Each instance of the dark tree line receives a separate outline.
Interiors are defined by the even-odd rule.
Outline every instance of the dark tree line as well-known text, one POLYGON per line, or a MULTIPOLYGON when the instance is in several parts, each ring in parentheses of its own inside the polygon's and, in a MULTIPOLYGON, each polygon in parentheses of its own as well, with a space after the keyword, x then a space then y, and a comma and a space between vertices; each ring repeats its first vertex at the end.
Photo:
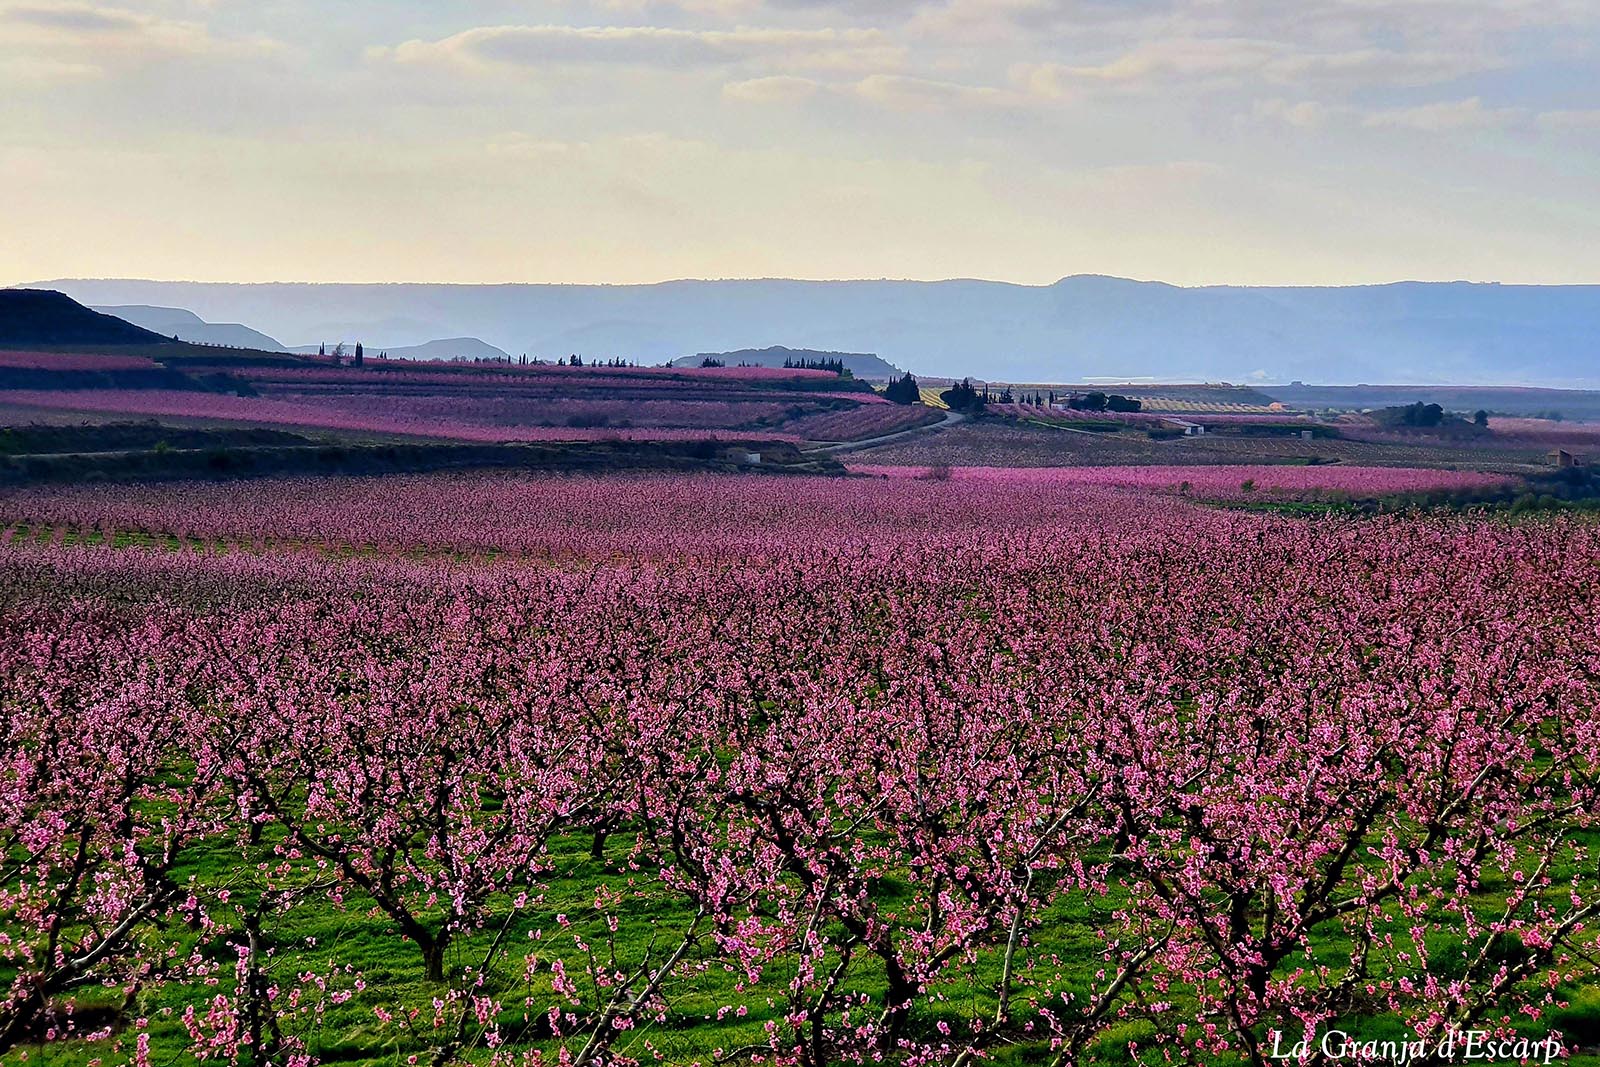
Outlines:
POLYGON ((1098 391, 1092 391, 1084 394, 1074 393, 1069 395, 1066 400, 1067 406, 1074 410, 1125 412, 1139 412, 1142 407, 1142 402, 1135 398, 1131 398, 1118 394, 1108 394, 1098 391))
POLYGON ((1377 413, 1376 420, 1381 424, 1394 427, 1417 428, 1436 428, 1456 419, 1446 413, 1442 406, 1436 403, 1425 403, 1418 401, 1411 404, 1387 408, 1377 413))
POLYGON ((846 376, 847 369, 841 359, 835 358, 812 359, 804 357, 797 358, 789 357, 784 360, 783 368, 788 369, 811 369, 828 371, 842 377, 846 376))
POLYGON ((969 378, 940 393, 941 400, 953 411, 969 413, 980 413, 984 411, 990 399, 987 386, 980 392, 971 383, 969 378))
POLYGON ((919 385, 911 373, 907 372, 900 378, 890 383, 884 392, 884 396, 891 401, 898 404, 908 405, 921 403, 921 394, 919 385))

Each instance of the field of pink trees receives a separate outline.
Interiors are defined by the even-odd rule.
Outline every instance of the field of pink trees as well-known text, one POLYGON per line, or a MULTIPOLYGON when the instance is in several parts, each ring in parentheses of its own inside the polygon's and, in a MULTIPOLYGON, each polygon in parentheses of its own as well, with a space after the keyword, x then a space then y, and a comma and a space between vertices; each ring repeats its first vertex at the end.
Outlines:
POLYGON ((288 402, 345 414, 354 419, 386 418, 424 424, 477 429, 557 429, 612 426, 622 428, 659 429, 732 430, 766 423, 768 428, 784 421, 793 403, 780 400, 723 400, 703 398, 595 399, 580 397, 524 397, 513 394, 435 395, 369 394, 291 394, 283 398, 288 402))
POLYGON ((466 381, 596 387, 661 387, 751 383, 812 383, 837 380, 837 376, 826 370, 758 367, 722 367, 706 368, 586 366, 572 367, 562 364, 481 364, 370 359, 361 367, 311 361, 301 366, 242 366, 223 364, 196 367, 201 371, 238 374, 258 382, 339 384, 359 388, 362 384, 453 385, 466 381))
MULTIPOLYGON (((69 388, 0 387, 0 405, 48 418, 81 413, 116 417, 200 420, 307 429, 324 436, 394 436, 480 443, 608 440, 667 441, 727 439, 802 442, 856 441, 940 421, 928 408, 895 406, 871 389, 824 370, 754 367, 703 368, 492 364, 366 360, 362 365, 310 359, 298 365, 188 364, 185 370, 200 377, 190 391, 176 372, 177 388, 105 388, 90 379, 69 388)), ((74 371, 161 369, 142 356, 0 353, 0 369, 74 371)))
MULTIPOLYGON (((236 423, 477 442, 527 442, 614 439, 643 440, 707 440, 720 435, 715 425, 598 427, 496 423, 491 416, 505 405, 455 398, 371 396, 285 399, 183 391, 131 389, 0 391, 0 400, 20 408, 130 416, 220 420, 236 423)), ((771 432, 722 432, 722 436, 796 441, 793 435, 771 432)), ((781 405, 769 405, 772 411, 782 411, 781 405)), ((706 412, 695 409, 703 423, 706 412)))
POLYGON ((883 402, 853 407, 842 411, 821 413, 796 420, 785 426, 786 430, 807 439, 823 441, 853 441, 882 436, 941 421, 942 415, 937 411, 920 405, 904 406, 883 402))
POLYGON ((1537 446, 1575 448, 1587 451, 1600 447, 1600 423, 1559 421, 1529 418, 1496 417, 1489 420, 1490 429, 1497 438, 1520 443, 1529 443, 1537 446))
MULTIPOLYGON (((227 373, 234 384, 261 394, 246 396, 212 392, 122 388, 0 389, 0 404, 48 412, 214 420, 360 435, 395 435, 471 442, 710 439, 718 436, 780 440, 854 440, 938 420, 925 409, 893 406, 875 392, 817 388, 840 380, 828 372, 763 368, 486 367, 444 364, 392 370, 329 365, 198 367, 199 373, 227 373)), ((125 366, 112 356, 47 357, 38 364, 60 370, 154 369, 157 365, 141 358, 125 366)), ((35 369, 32 354, 22 353, 14 362, 18 368, 35 369)))
MULTIPOLYGON (((1517 479, 1504 474, 1417 468, 1364 467, 1341 465, 1223 465, 1015 468, 982 467, 952 468, 938 476, 994 486, 1027 485, 1041 486, 1128 489, 1187 495, 1209 500, 1237 500, 1263 497, 1294 500, 1323 499, 1333 495, 1360 498, 1456 491, 1479 491, 1516 484, 1517 479)), ((897 479, 930 477, 930 468, 852 463, 850 469, 860 474, 897 479)))
POLYGON ((0 368, 66 371, 156 370, 160 365, 149 358, 133 355, 97 353, 34 352, 22 350, 0 350, 0 368))
POLYGON ((1477 1029, 1540 1063, 1546 1034, 1571 1051, 1599 1041, 1600 531, 1591 523, 1382 516, 1307 520, 1206 508, 1175 497, 1056 477, 962 475, 952 479, 444 476, 26 489, 0 497, 0 1057, 73 1064, 702 1064, 1249 1063, 1329 1030, 1428 1040, 1477 1029))

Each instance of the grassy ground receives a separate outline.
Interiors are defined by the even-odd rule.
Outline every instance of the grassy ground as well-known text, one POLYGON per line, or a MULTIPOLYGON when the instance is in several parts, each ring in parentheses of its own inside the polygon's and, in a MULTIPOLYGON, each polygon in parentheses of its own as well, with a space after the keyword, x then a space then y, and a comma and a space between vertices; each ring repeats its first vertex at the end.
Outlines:
MULTIPOLYGON (((375 1009, 428 1004, 441 988, 425 977, 420 953, 400 939, 393 924, 353 896, 342 908, 320 900, 279 917, 268 979, 288 991, 302 972, 327 973, 327 960, 337 959, 346 973, 327 983, 327 993, 352 992, 341 1004, 307 995, 322 1007, 286 1024, 324 1062, 358 1065, 407 1065, 436 1039, 426 1019, 417 1031, 382 1022, 375 1009)), ((543 1010, 558 998, 550 987, 548 961, 563 958, 570 974, 580 973, 584 958, 573 945, 576 936, 626 965, 642 960, 653 938, 669 941, 693 919, 683 903, 622 868, 622 851, 614 848, 606 863, 591 859, 587 834, 554 841, 547 897, 513 924, 507 954, 483 988, 504 1005, 499 1021, 514 1042, 542 1033, 543 1010), (593 906, 600 886, 626 898, 624 924, 612 935, 593 906), (524 974, 524 955, 537 955, 545 964, 531 981, 524 974), (566 915, 571 925, 560 930, 555 916, 566 915)), ((649 1060, 646 1041, 670 1064, 713 1063, 721 1052, 765 1043, 765 1024, 783 1015, 782 990, 792 972, 775 968, 753 993, 736 989, 737 976, 714 965, 677 987, 665 1019, 631 1031, 617 1049, 649 1060), (748 1004, 747 1015, 718 1012, 729 1004, 748 1004)), ((1037 945, 1086 977, 1098 963, 1106 906, 1120 901, 1099 901, 1092 910, 1080 896, 1061 900, 1037 935, 1037 945)), ((189 1063, 183 1007, 212 996, 212 986, 176 983, 137 992, 127 1014, 149 1018, 153 1064, 189 1063)), ((930 1033, 939 1021, 960 1024, 970 1010, 991 1013, 1000 960, 992 951, 966 966, 968 996, 917 1012, 915 1030, 930 1033)), ((1528 1020, 1518 1029, 1535 1038, 1557 1025, 1585 1043, 1600 1042, 1600 987, 1566 988, 1573 1006, 1541 1021, 1528 1020)), ((84 1067, 115 1061, 116 1036, 102 1041, 56 1043, 12 1050, 4 1062, 84 1067)), ((232 850, 201 853, 181 873, 207 885, 234 884, 236 901, 248 906, 252 892, 232 850)), ((1146 1042, 1154 1030, 1149 1023, 1138 1021, 1110 1027, 1089 1050, 1090 1063, 1131 1064, 1128 1041, 1146 1042)), ((488 930, 459 940, 447 955, 447 973, 457 978, 481 959, 492 935, 488 930)), ((1336 1027, 1365 1038, 1405 1037, 1399 1018, 1379 1015, 1341 1019, 1336 1027)), ((1049 1060, 1046 1042, 1022 1040, 995 1051, 994 1063, 1037 1064, 1049 1060)), ((91 989, 75 996, 79 1011, 122 1009, 121 990, 91 989)), ((885 991, 881 973, 868 965, 852 973, 844 987, 878 998, 885 991)), ((1322 956, 1347 959, 1351 946, 1335 924, 1317 931, 1322 956)), ((1582 1054, 1567 1061, 1577 1067, 1600 1066, 1600 1055, 1582 1054)), ((1503 899, 1501 886, 1490 884, 1479 894, 1484 902, 1503 899)), ((213 944, 204 950, 214 959, 225 959, 228 946, 213 944)), ((1432 943, 1436 956, 1448 960, 1447 943, 1432 943)), ((469 1058, 486 1061, 489 1052, 479 1047, 469 1058)), ((1181 1011, 1188 999, 1180 990, 1173 999, 1181 1011)), ((550 1052, 554 1042, 534 1040, 550 1052)))
MULTIPOLYGON (((306 1001, 323 1007, 289 1024, 324 1062, 409 1067, 409 1057, 423 1054, 434 1037, 425 1024, 418 1032, 381 1021, 376 1009, 429 1004, 440 988, 426 978, 420 951, 400 939, 392 921, 354 894, 340 906, 319 893, 271 922, 278 933, 268 977, 286 991, 300 985, 297 974, 328 971, 328 960, 338 960, 343 974, 306 1001), (336 1004, 326 992, 351 996, 336 1004)), ((643 959, 653 936, 667 942, 691 924, 688 906, 656 885, 650 873, 626 870, 627 834, 617 834, 604 861, 591 858, 589 835, 566 836, 552 842, 545 898, 510 921, 509 949, 485 986, 504 1005, 500 1020, 513 1037, 527 1027, 536 1036, 542 1011, 555 999, 546 966, 528 979, 522 962, 529 953, 565 959, 570 973, 581 973, 582 958, 572 936, 614 952, 623 965, 643 959), (621 897, 624 921, 613 936, 594 904, 602 889, 621 897), (572 927, 561 930, 555 916, 567 915, 572 927)), ((755 994, 737 991, 735 975, 713 965, 677 986, 665 1019, 629 1032, 622 1047, 645 1057, 644 1042, 649 1041, 668 1063, 712 1062, 718 1051, 764 1042, 766 1022, 782 1017, 782 991, 792 974, 779 968, 769 972, 755 994), (748 1014, 719 1013, 728 1004, 748 1005, 748 1014)), ((202 981, 141 988, 126 1005, 122 989, 77 990, 72 1000, 80 1012, 150 1018, 153 1065, 190 1063, 181 1011, 215 992, 202 981)), ((1036 935, 1036 946, 1086 978, 1097 966, 1108 911, 1122 901, 1069 895, 1059 900, 1036 935)), ((966 979, 954 986, 963 993, 943 1006, 919 1008, 914 1025, 921 1031, 992 1010, 1000 963, 991 950, 964 966, 966 979)), ((241 867, 237 847, 195 849, 178 875, 206 886, 233 885, 236 903, 249 907, 258 891, 253 870, 241 867)), ((121 1062, 126 1033, 98 1042, 73 1041, 13 1049, 0 1062, 91 1067, 121 1062)), ((1531 1037, 1559 1026, 1587 1045, 1600 1044, 1600 986, 1563 988, 1573 1006, 1522 1026, 1531 1037)), ((117 532, 111 544, 127 549, 252 551, 232 542, 194 543, 163 534, 117 532)), ((1090 1052, 1094 1063, 1128 1064, 1127 1042, 1150 1037, 1150 1024, 1135 1022, 1107 1031, 1090 1052)), ((103 543, 104 533, 19 525, 4 544, 103 543)), ((483 957, 497 923, 457 941, 447 955, 448 973, 457 977, 483 957)), ((1342 1020, 1340 1028, 1369 1037, 1403 1036, 1398 1018, 1381 1016, 1342 1020)), ((998 1048, 994 1062, 1020 1065, 1044 1062, 1047 1050, 1036 1040, 998 1048)), ((1336 923, 1316 931, 1320 957, 1348 958, 1351 946, 1336 923)), ((883 994, 883 974, 866 963, 851 973, 845 986, 875 997, 883 994)), ((1483 906, 1504 900, 1505 886, 1488 879, 1477 894, 1483 906)), ((1600 1055, 1583 1055, 1568 1061, 1580 1067, 1600 1067, 1600 1055)), ((204 950, 213 960, 226 960, 226 946, 214 942, 204 950)), ((1435 943, 1433 957, 1447 960, 1449 944, 1435 943)), ((496 919, 512 915, 507 901, 499 902, 496 919)), ((1172 998, 1180 1009, 1189 1001, 1180 989, 1172 998)), ((1590 834, 1586 844, 1600 849, 1600 834, 1590 834)), ((1553 871, 1557 887, 1571 872, 1553 871)), ((226 969, 220 989, 231 992, 226 969)), ((0 987, 11 977, 0 966, 0 987)))

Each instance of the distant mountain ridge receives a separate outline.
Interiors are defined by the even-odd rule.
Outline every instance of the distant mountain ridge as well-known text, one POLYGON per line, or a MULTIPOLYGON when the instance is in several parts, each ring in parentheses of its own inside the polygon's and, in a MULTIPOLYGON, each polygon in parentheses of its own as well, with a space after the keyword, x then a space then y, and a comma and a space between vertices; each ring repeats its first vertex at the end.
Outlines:
POLYGON ((34 288, 0 290, 0 345, 17 346, 32 345, 53 346, 161 344, 169 338, 115 317, 91 310, 58 291, 34 288))
POLYGON ((868 380, 886 380, 900 377, 904 372, 874 354, 806 349, 793 349, 779 345, 761 349, 743 349, 726 352, 705 352, 685 356, 673 361, 676 366, 691 367, 700 365, 708 358, 717 360, 728 366, 751 365, 782 368, 786 363, 794 365, 836 360, 842 363, 855 377, 868 380))
POLYGON ((1600 385, 1600 287, 1411 282, 1341 288, 1220 286, 1197 288, 1080 274, 1043 287, 984 281, 679 281, 648 285, 233 284, 120 280, 65 280, 43 283, 95 304, 157 304, 190 308, 206 319, 241 321, 277 336, 318 337, 326 323, 356 324, 340 336, 366 336, 398 347, 452 334, 479 337, 505 351, 552 358, 576 352, 588 358, 618 356, 656 364, 694 352, 734 351, 779 342, 792 348, 876 353, 886 361, 925 375, 970 375, 988 380, 1072 382, 1092 377, 1249 381, 1480 383, 1571 386, 1600 385))
MULTIPOLYGON (((459 359, 510 360, 508 353, 475 337, 458 337, 433 340, 419 345, 384 348, 375 344, 364 344, 365 350, 375 354, 381 352, 390 358, 417 360, 450 360, 459 359)), ((294 347, 293 352, 303 354, 316 354, 319 350, 319 344, 294 347)), ((347 343, 346 348, 354 347, 347 343)))
POLYGON ((97 306, 92 310, 119 318, 163 335, 195 343, 272 352, 285 352, 289 350, 274 338, 238 323, 210 323, 184 308, 137 305, 97 306))

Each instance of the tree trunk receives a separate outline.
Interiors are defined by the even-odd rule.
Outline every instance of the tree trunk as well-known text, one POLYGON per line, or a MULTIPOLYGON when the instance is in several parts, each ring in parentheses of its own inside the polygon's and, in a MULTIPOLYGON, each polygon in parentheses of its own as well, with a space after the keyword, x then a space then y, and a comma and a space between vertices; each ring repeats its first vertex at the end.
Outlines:
POLYGON ((444 957, 447 940, 444 936, 433 936, 424 934, 417 939, 423 955, 426 977, 430 982, 443 982, 445 975, 444 957))

